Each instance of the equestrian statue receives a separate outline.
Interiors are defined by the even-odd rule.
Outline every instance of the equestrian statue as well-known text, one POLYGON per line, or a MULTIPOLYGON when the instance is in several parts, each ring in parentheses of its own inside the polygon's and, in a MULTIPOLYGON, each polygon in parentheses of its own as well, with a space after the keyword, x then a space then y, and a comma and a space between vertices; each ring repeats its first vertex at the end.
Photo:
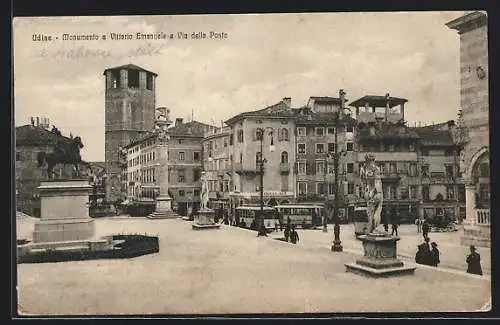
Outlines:
POLYGON ((82 161, 80 154, 80 149, 84 147, 81 138, 78 136, 73 138, 63 140, 61 139, 57 141, 52 152, 48 153, 42 151, 38 153, 37 158, 39 168, 43 167, 47 162, 47 175, 48 179, 52 179, 56 174, 53 169, 58 164, 68 165, 73 165, 78 178, 80 176, 79 165, 80 164, 86 165, 90 170, 90 165, 86 162, 82 161))
POLYGON ((375 163, 375 157, 368 153, 365 157, 365 161, 363 166, 360 171, 361 182, 364 189, 364 197, 367 203, 368 227, 368 234, 382 234, 382 232, 377 229, 381 222, 381 216, 383 200, 383 195, 380 168, 375 163))

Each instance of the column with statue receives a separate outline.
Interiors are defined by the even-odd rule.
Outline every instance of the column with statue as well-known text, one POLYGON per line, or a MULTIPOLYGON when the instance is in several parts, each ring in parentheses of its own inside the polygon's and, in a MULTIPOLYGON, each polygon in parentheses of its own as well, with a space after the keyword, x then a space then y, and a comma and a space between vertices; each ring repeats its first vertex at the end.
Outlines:
POLYGON ((200 196, 201 194, 200 205, 200 209, 194 217, 194 221, 191 227, 196 230, 207 229, 216 229, 220 227, 219 223, 218 225, 214 220, 215 215, 215 211, 209 208, 208 207, 208 182, 206 172, 201 172, 201 182, 202 186, 200 196))
POLYGON ((409 274, 413 274, 415 268, 406 266, 397 257, 397 242, 401 239, 397 236, 393 236, 383 230, 380 229, 383 200, 383 193, 380 169, 375 162, 375 155, 367 154, 363 165, 360 171, 360 179, 364 192, 364 198, 366 202, 366 212, 368 219, 368 233, 357 237, 363 242, 364 256, 353 263, 349 263, 345 265, 348 271, 354 272, 377 277, 382 276, 409 274))
POLYGON ((157 162, 157 166, 155 170, 156 181, 159 187, 155 191, 155 201, 156 206, 154 212, 147 217, 151 219, 156 219, 177 218, 178 216, 171 210, 171 203, 172 199, 168 193, 169 186, 168 177, 168 145, 169 141, 168 126, 172 123, 169 119, 170 109, 163 107, 156 109, 156 114, 154 131, 157 136, 157 142, 155 159, 157 162))

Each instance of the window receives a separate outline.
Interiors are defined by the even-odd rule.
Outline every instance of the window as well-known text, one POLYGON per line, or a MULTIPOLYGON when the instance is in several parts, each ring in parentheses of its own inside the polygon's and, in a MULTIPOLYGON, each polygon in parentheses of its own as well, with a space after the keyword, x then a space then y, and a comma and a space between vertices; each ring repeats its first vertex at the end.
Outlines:
POLYGON ((286 192, 288 191, 288 175, 282 175, 281 178, 281 191, 286 192))
POLYGON ((304 127, 297 127, 297 136, 306 136, 306 128, 304 127))
POLYGON ((459 185, 458 186, 458 199, 461 203, 465 203, 465 185, 461 184, 459 185))
POLYGON ((347 151, 353 151, 353 144, 352 142, 348 142, 347 145, 347 151))
POLYGON ((328 143, 328 152, 335 152, 335 143, 328 143))
POLYGON ((335 184, 333 183, 329 183, 328 186, 328 191, 329 195, 334 195, 335 193, 335 184))
POLYGON ((199 161, 200 159, 200 152, 196 151, 194 152, 193 153, 193 160, 195 161, 199 161))
POLYGON ((422 199, 425 201, 429 201, 430 199, 430 197, 429 186, 422 186, 422 199))
POLYGON ((111 72, 111 77, 112 81, 111 88, 117 89, 115 88, 120 88, 120 70, 115 70, 111 72))
POLYGON ((233 138, 234 138, 232 133, 229 137, 229 145, 232 146, 233 144, 233 138))
POLYGON ((348 183, 347 186, 347 194, 354 194, 354 184, 352 183, 348 183))
POLYGON ((244 141, 244 135, 243 130, 238 130, 237 136, 238 140, 239 143, 243 143, 244 141))
POLYGON ((185 159, 185 152, 179 152, 179 159, 180 161, 184 161, 185 159))
POLYGON ((408 199, 409 197, 409 188, 405 186, 406 187, 401 187, 400 190, 400 199, 408 199))
POLYGON ((389 165, 389 172, 392 174, 397 172, 397 166, 396 162, 390 162, 389 165))
POLYGON ((253 140, 256 141, 260 141, 262 138, 263 134, 261 130, 259 129, 255 129, 254 131, 254 135, 253 140))
POLYGON ((363 152, 364 151, 364 147, 363 144, 358 144, 358 151, 363 152))
POLYGON ((196 182, 200 180, 201 175, 201 171, 198 169, 194 169, 193 172, 193 181, 196 182))
POLYGON ((227 140, 228 139, 224 138, 224 147, 227 147, 228 145, 227 140))
POLYGON ((300 161, 297 163, 298 169, 298 174, 306 174, 306 162, 304 161, 300 161))
POLYGON ((306 144, 304 143, 301 143, 297 144, 297 152, 300 154, 305 154, 306 152, 306 144))
POLYGON ((317 175, 321 175, 325 174, 325 162, 323 161, 316 161, 316 173, 317 175))
POLYGON ((408 148, 410 152, 414 152, 415 150, 415 148, 413 144, 410 144, 408 147, 408 148))
POLYGON ((285 151, 284 150, 281 154, 281 163, 288 163, 288 153, 285 151))
POLYGON ((131 88, 139 88, 139 71, 137 70, 128 70, 128 87, 131 88))
POLYGON ((243 154, 241 153, 240 152, 239 158, 239 162, 242 163, 243 158, 243 154))
POLYGON ((315 131, 316 136, 324 136, 324 128, 322 127, 317 127, 316 126, 315 131))
POLYGON ((446 156, 453 156, 453 150, 451 149, 445 149, 444 154, 446 156))
POLYGON ((185 170, 178 170, 178 182, 181 183, 185 182, 185 170))
POLYGON ((179 197, 181 197, 185 196, 185 191, 183 190, 179 190, 179 197))
POLYGON ((334 135, 335 133, 335 128, 333 127, 328 127, 327 130, 327 134, 330 135, 334 135))
POLYGON ((409 188, 409 195, 411 199, 417 199, 418 197, 418 187, 414 185, 411 185, 409 188))
POLYGON ((299 195, 306 195, 307 193, 307 183, 303 182, 299 182, 298 185, 298 189, 299 195))
POLYGON ((183 140, 182 139, 178 139, 177 142, 179 144, 183 144, 183 140))
POLYGON ((200 190, 199 189, 195 189, 193 194, 196 198, 196 196, 200 196, 200 190))
POLYGON ((283 127, 280 131, 279 136, 279 141, 289 141, 289 134, 288 129, 284 128, 283 127))
POLYGON ((446 177, 453 177, 454 175, 454 169, 452 165, 449 165, 445 166, 445 171, 446 177))
POLYGON ((417 176, 417 165, 413 163, 411 163, 409 164, 409 168, 408 172, 409 176, 413 177, 417 176))
POLYGON ((454 187, 452 186, 446 186, 446 196, 447 200, 454 200, 455 198, 455 194, 454 187))
POLYGON ((489 201, 490 197, 490 188, 489 184, 480 183, 479 186, 479 199, 482 201, 489 201))
POLYGON ((346 128, 346 132, 353 132, 353 126, 351 125, 347 125, 346 128))
POLYGON ((316 183, 317 193, 318 195, 322 195, 326 194, 325 192, 326 188, 325 187, 325 183, 321 182, 316 183))
POLYGON ((421 171, 422 177, 429 177, 429 167, 428 165, 424 165, 422 166, 421 167, 421 171))
POLYGON ((146 82, 146 86, 147 90, 153 90, 153 75, 151 73, 147 73, 146 82))
POLYGON ((347 163, 347 173, 353 173, 354 171, 354 164, 352 163, 347 163))
POLYGON ((316 144, 316 152, 317 154, 321 154, 325 152, 324 148, 324 144, 316 144))
POLYGON ((16 154, 16 161, 20 161, 21 159, 21 152, 17 151, 16 154))

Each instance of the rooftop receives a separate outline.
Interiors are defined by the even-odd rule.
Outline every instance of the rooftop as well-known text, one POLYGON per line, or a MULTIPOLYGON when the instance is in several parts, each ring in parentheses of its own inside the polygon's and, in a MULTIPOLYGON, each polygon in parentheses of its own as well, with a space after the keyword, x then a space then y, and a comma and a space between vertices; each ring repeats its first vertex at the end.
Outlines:
POLYGON ((420 138, 418 134, 413 130, 405 125, 397 124, 389 122, 382 122, 378 123, 359 123, 358 125, 359 139, 367 139, 378 140, 398 138, 403 139, 412 139, 416 140, 420 138), (371 128, 370 124, 375 126, 375 133, 371 135, 371 128))
POLYGON ((482 25, 487 24, 487 16, 484 12, 476 11, 475 12, 469 13, 462 16, 447 23, 445 25, 451 29, 455 29, 461 33, 482 25))
MULTIPOLYGON (((386 96, 372 95, 366 95, 361 98, 356 100, 352 102, 349 106, 356 107, 366 106, 365 105, 367 102, 370 107, 376 106, 374 107, 385 107, 387 103, 387 99, 386 96)), ((393 97, 389 97, 389 107, 393 108, 392 107, 406 103, 408 100, 403 98, 393 97)))
POLYGON ((264 117, 262 118, 271 117, 280 117, 284 118, 289 117, 294 117, 295 115, 294 109, 287 106, 287 104, 282 101, 278 102, 278 103, 271 105, 259 110, 244 112, 237 115, 224 122, 229 125, 234 123, 242 119, 249 117, 264 117))
POLYGON ((414 132, 418 134, 420 138, 420 142, 424 145, 450 146, 455 144, 452 132, 447 128, 449 122, 446 122, 437 124, 423 127, 415 127, 411 128, 414 132))
POLYGON ((118 67, 109 68, 105 69, 103 74, 110 70, 124 69, 127 70, 137 70, 147 72, 153 74, 154 76, 158 76, 157 74, 151 71, 145 69, 136 65, 132 64, 125 64, 127 65, 116 66, 118 67))
POLYGON ((332 103, 339 104, 341 103, 340 98, 331 97, 327 96, 312 96, 311 95, 310 100, 313 100, 317 102, 332 103))
POLYGON ((195 137, 199 137, 203 138, 206 131, 207 131, 214 126, 196 121, 190 121, 192 122, 181 123, 177 125, 173 126, 168 129, 170 136, 180 136, 195 137))
POLYGON ((16 127, 16 146, 28 145, 31 146, 40 146, 55 145, 58 140, 65 140, 69 141, 72 140, 68 137, 60 135, 57 135, 46 129, 41 127, 28 124, 22 126, 16 127))

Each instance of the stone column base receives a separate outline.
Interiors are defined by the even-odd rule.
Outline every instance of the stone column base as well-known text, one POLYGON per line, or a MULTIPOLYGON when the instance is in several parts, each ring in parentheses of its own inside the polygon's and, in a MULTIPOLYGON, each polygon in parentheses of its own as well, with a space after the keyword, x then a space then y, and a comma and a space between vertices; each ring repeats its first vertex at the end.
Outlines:
POLYGON ((94 237, 95 227, 94 220, 90 218, 82 218, 80 219, 67 219, 39 220, 34 224, 33 242, 37 243, 44 242, 54 242, 71 241, 88 240, 94 237))
POLYGON ((220 228, 220 225, 215 223, 214 221, 215 211, 214 211, 210 209, 201 209, 195 217, 192 227, 194 230, 207 229, 215 229, 220 228))
POLYGON ((403 262, 397 259, 397 241, 401 238, 382 234, 369 234, 357 237, 363 242, 364 256, 353 263, 345 264, 347 272, 348 271, 374 277, 379 277, 396 275, 413 274, 415 270, 415 267, 404 266, 403 262))

